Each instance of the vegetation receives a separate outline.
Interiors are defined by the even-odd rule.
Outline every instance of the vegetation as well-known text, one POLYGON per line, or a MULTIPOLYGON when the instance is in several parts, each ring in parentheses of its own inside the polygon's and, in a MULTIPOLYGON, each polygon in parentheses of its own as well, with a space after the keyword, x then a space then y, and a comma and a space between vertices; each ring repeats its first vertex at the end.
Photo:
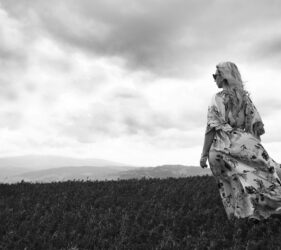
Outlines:
POLYGON ((281 249, 280 237, 281 233, 281 221, 277 218, 272 218, 256 224, 243 219, 228 220, 221 202, 215 181, 212 176, 197 176, 183 178, 153 179, 106 181, 73 181, 43 184, 35 183, 0 184, 0 249, 53 249, 67 249, 71 250, 94 249, 224 249, 281 249))

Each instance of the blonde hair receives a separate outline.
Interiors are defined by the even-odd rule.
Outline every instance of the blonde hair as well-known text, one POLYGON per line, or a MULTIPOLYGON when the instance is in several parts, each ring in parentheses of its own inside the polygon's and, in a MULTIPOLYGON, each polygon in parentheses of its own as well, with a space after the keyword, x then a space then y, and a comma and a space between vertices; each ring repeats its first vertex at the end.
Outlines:
POLYGON ((223 91, 228 95, 229 99, 228 104, 228 110, 231 110, 232 113, 234 118, 238 118, 238 114, 241 110, 245 110, 246 105, 247 97, 249 97, 249 93, 244 89, 244 85, 239 71, 237 66, 233 63, 228 61, 229 62, 223 62, 219 63, 216 67, 217 69, 220 73, 223 79, 225 79, 227 83, 226 86, 226 90, 223 91))
POLYGON ((237 66, 232 62, 226 61, 228 62, 223 62, 219 63, 216 67, 221 74, 223 78, 227 81, 229 88, 233 88, 244 89, 244 87, 240 72, 239 71, 237 66))

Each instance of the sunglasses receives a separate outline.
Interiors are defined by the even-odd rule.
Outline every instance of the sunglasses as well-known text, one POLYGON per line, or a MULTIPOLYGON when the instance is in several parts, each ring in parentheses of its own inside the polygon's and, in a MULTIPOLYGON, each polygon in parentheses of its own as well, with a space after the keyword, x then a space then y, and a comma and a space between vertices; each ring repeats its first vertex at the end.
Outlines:
POLYGON ((213 74, 213 77, 215 81, 217 77, 222 75, 219 73, 217 74, 213 74))

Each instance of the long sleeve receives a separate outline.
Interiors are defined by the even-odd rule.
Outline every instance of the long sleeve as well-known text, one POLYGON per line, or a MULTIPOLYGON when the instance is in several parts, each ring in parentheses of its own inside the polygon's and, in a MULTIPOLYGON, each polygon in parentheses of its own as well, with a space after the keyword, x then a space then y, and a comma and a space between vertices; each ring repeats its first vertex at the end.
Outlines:
MULTIPOLYGON (((225 106, 223 96, 223 92, 220 92, 215 95, 214 95, 208 108, 207 121, 207 125, 205 135, 203 148, 202 152, 201 157, 208 157, 209 153, 213 140, 218 133, 220 137, 221 137, 227 137, 226 133, 231 132, 233 128, 226 122, 225 113, 225 106)), ((228 138, 224 138, 224 142, 228 142, 229 140, 228 138)), ((228 144, 224 145, 228 147, 228 144)))
POLYGON ((208 108, 207 123, 207 131, 210 131, 213 127, 217 132, 217 130, 221 130, 225 132, 228 132, 232 130, 233 129, 226 121, 225 106, 222 94, 224 93, 220 92, 213 97, 211 103, 208 108))

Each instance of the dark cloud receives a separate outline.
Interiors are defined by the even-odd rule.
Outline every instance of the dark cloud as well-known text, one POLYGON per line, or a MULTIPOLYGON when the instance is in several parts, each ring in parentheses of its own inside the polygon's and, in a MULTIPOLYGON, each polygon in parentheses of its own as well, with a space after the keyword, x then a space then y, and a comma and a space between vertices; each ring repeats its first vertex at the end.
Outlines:
MULTIPOLYGON (((1 60, 0 61, 1 67, 9 66, 9 64, 13 64, 17 63, 19 65, 23 65, 27 62, 26 61, 27 58, 25 52, 24 54, 22 49, 6 49, 1 46, 0 48, 0 56, 1 60)), ((0 44, 1 45, 1 42, 0 44)))
MULTIPOLYGON (((115 56, 124 58, 128 68, 146 70, 159 73, 164 72, 168 74, 176 70, 179 64, 177 62, 182 60, 180 51, 186 47, 186 43, 182 45, 176 42, 183 35, 179 32, 183 29, 183 13, 176 9, 179 19, 173 18, 167 6, 163 7, 159 5, 154 6, 147 3, 138 6, 138 9, 132 9, 124 13, 121 8, 117 8, 100 2, 90 3, 86 1, 84 6, 73 2, 71 7, 77 11, 73 12, 69 7, 68 12, 65 16, 58 16, 55 11, 54 14, 50 19, 49 13, 46 17, 43 13, 42 18, 43 26, 57 39, 65 43, 95 54, 102 56, 115 56)), ((192 47, 188 56, 191 60, 192 47)))
POLYGON ((266 37, 257 42, 254 46, 250 49, 249 58, 256 63, 269 63, 270 66, 274 66, 274 65, 280 68, 281 58, 281 31, 279 35, 277 32, 276 37, 269 37, 271 38, 266 37))
MULTIPOLYGON (((147 70, 157 74, 166 75, 182 74, 199 73, 198 65, 204 66, 208 63, 221 60, 223 56, 237 56, 235 45, 239 43, 241 56, 246 48, 241 41, 251 39, 251 31, 261 32, 273 21, 279 18, 280 1, 274 1, 270 4, 265 1, 202 1, 188 1, 180 0, 163 2, 159 1, 94 1, 87 0, 78 2, 73 0, 67 1, 11 1, 2 1, 3 6, 13 15, 22 16, 28 20, 28 15, 37 20, 43 30, 59 41, 71 47, 101 56, 115 56, 124 58, 128 68, 134 69, 147 70)), ((252 46, 257 41, 252 40, 252 46)))

